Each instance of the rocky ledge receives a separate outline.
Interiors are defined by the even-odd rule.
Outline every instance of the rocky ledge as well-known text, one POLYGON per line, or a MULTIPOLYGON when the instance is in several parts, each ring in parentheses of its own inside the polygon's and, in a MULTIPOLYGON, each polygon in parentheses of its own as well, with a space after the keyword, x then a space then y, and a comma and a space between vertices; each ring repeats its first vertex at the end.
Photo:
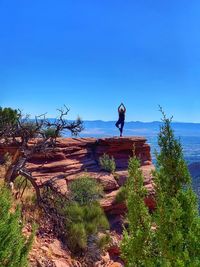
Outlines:
POLYGON ((145 179, 145 185, 149 193, 149 197, 146 202, 151 210, 154 206, 154 203, 151 197, 153 194, 153 190, 151 172, 154 168, 152 164, 150 150, 150 146, 146 143, 146 139, 142 137, 114 137, 112 138, 102 138, 98 139, 94 138, 60 138, 58 139, 56 148, 50 153, 46 154, 35 154, 28 163, 28 168, 32 173, 39 185, 41 185, 47 181, 51 181, 55 188, 62 193, 66 193, 68 189, 68 184, 75 179, 86 174, 92 177, 102 184, 105 192, 105 196, 101 202, 102 206, 106 212, 113 213, 121 213, 124 209, 114 202, 119 189, 125 182, 128 174, 127 170, 129 157, 133 156, 133 151, 140 160, 141 166, 145 179), (116 170, 115 175, 103 171, 99 165, 99 157, 105 153, 114 157, 116 164, 116 170))
MULTIPOLYGON (((38 153, 33 156, 26 165, 35 179, 37 184, 41 186, 47 182, 50 182, 55 188, 55 189, 64 194, 68 192, 68 184, 73 180, 85 174, 97 180, 103 186, 105 193, 105 197, 102 199, 101 204, 105 211, 112 214, 118 213, 118 214, 124 211, 124 207, 114 202, 119 189, 126 181, 128 174, 127 170, 129 157, 133 156, 133 151, 140 161, 142 170, 145 178, 145 185, 149 193, 149 197, 145 200, 150 209, 154 209, 152 176, 151 173, 154 168, 151 160, 150 147, 146 142, 144 137, 113 137, 109 138, 57 138, 57 144, 53 151, 46 153, 38 153), (105 153, 114 157, 116 164, 116 171, 114 175, 107 172, 103 171, 99 165, 99 157, 105 153)), ((0 145, 0 157, 8 151, 12 154, 15 152, 16 148, 11 146, 10 148, 0 145)))

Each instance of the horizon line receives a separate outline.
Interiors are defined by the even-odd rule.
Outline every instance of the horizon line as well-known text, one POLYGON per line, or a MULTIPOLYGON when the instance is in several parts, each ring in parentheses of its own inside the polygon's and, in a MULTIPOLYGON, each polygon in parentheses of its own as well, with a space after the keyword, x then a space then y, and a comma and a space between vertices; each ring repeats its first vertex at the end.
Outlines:
MULTIPOLYGON (((87 122, 106 122, 104 123, 111 122, 116 122, 116 120, 106 120, 96 119, 94 120, 82 119, 83 123, 84 121, 87 122)), ((125 119, 125 123, 162 123, 162 121, 156 121, 158 120, 152 121, 126 121, 125 119)), ((200 124, 200 122, 193 122, 177 121, 173 121, 170 123, 174 124, 172 123, 192 124, 200 124)), ((72 121, 77 120, 75 119, 67 119, 65 120, 72 121)), ((55 118, 50 117, 48 118, 46 119, 56 119, 56 116, 55 118)))

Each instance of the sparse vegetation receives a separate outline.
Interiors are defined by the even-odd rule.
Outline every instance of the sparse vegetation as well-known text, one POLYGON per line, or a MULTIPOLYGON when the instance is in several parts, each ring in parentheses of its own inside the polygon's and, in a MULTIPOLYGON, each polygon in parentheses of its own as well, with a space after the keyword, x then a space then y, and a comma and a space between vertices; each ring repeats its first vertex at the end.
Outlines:
POLYGON ((86 205, 99 199, 103 194, 103 189, 101 185, 94 179, 86 176, 85 176, 76 179, 70 183, 69 187, 71 194, 71 200, 76 202, 81 205, 86 205))
POLYGON ((28 182, 23 176, 17 176, 14 182, 14 188, 17 190, 19 190, 24 186, 22 185, 26 186, 27 190, 28 189, 32 188, 32 186, 29 180, 28 182), (26 183, 25 185, 23 184, 26 183))
POLYGON ((15 179, 14 184, 13 193, 15 197, 15 202, 16 204, 20 204, 22 208, 22 215, 25 223, 26 222, 32 222, 30 223, 38 222, 40 221, 40 217, 42 214, 42 209, 38 206, 37 199, 34 188, 30 182, 22 176, 19 176, 15 179))
POLYGON ((69 244, 72 250, 76 252, 81 249, 84 250, 87 246, 88 238, 93 235, 97 236, 96 237, 96 242, 100 242, 99 245, 103 246, 104 242, 106 245, 106 240, 102 240, 102 243, 97 237, 98 233, 104 231, 110 227, 102 209, 97 201, 102 195, 103 191, 102 187, 98 184, 96 180, 86 176, 77 179, 70 184, 69 188, 71 192, 71 200, 72 202, 67 205, 65 210, 66 214, 65 226, 68 234, 68 238, 69 244))
POLYGON ((114 158, 115 157, 110 157, 110 156, 104 153, 103 156, 100 157, 99 160, 100 165, 102 169, 108 172, 113 173, 115 172, 116 168, 116 164, 114 158))
POLYGON ((98 234, 101 230, 102 232, 109 228, 108 222, 98 202, 94 202, 87 205, 82 206, 77 203, 71 203, 66 207, 65 212, 65 218, 66 216, 65 224, 67 235, 68 240, 68 244, 72 250, 72 251, 77 252, 86 249, 89 236, 98 234))
POLYGON ((100 185, 93 179, 89 177, 81 177, 83 178, 78 178, 72 182, 69 187, 70 192, 67 198, 63 196, 59 196, 52 193, 52 191, 47 192, 47 204, 50 209, 54 211, 52 215, 53 219, 57 225, 60 237, 65 240, 71 251, 78 253, 83 252, 87 248, 88 242, 91 236, 95 237, 94 239, 96 243, 100 242, 103 246, 103 239, 101 243, 98 237, 98 233, 102 232, 103 234, 109 227, 108 222, 104 212, 97 201, 102 195, 102 189, 100 185))
POLYGON ((53 127, 48 127, 43 130, 45 131, 43 131, 46 138, 56 138, 61 136, 61 133, 57 132, 57 131, 56 127, 51 126, 53 127))

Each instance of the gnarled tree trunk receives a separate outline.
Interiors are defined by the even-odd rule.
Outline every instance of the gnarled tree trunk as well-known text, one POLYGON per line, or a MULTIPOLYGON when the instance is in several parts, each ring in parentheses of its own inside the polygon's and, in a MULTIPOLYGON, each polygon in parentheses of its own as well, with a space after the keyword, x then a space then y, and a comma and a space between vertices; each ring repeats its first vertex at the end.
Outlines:
POLYGON ((11 163, 6 172, 5 177, 5 181, 9 183, 9 182, 14 181, 14 180, 17 176, 18 175, 17 172, 17 167, 22 158, 22 154, 20 150, 21 149, 17 149, 13 157, 12 158, 11 163))

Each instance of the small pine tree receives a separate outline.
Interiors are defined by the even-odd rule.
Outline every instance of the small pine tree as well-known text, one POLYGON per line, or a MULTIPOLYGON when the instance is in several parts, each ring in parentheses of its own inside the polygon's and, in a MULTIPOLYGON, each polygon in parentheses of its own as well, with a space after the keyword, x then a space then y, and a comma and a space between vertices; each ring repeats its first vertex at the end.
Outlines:
POLYGON ((163 116, 163 124, 161 127, 158 139, 158 143, 160 147, 160 154, 157 153, 157 167, 154 173, 154 181, 155 187, 157 208, 154 214, 150 215, 143 201, 145 194, 141 172, 138 170, 139 164, 136 159, 131 159, 129 166, 129 176, 127 186, 128 227, 128 230, 124 230, 124 235, 121 247, 122 252, 122 256, 128 267, 147 267, 151 266, 156 267, 195 267, 200 266, 200 219, 198 211, 197 197, 192 189, 190 176, 184 158, 180 141, 175 138, 171 125, 171 119, 167 118, 161 109, 163 116), (152 225, 155 225, 155 230, 152 232, 152 225))
POLYGON ((104 153, 99 159, 99 163, 102 169, 108 172, 113 173, 114 173, 116 169, 116 165, 115 160, 113 156, 109 156, 108 154, 104 153))
POLYGON ((140 165, 139 161, 134 157, 129 160, 129 176, 126 184, 126 188, 127 196, 126 195, 128 212, 127 216, 128 224, 128 229, 124 229, 123 235, 123 239, 121 245, 121 255, 125 262, 127 267, 141 267, 152 266, 152 258, 153 258, 151 254, 152 250, 152 244, 153 232, 151 228, 152 223, 151 220, 151 215, 150 215, 147 207, 145 206, 144 199, 147 193, 145 189, 143 184, 144 180, 141 170, 139 169, 140 165))
POLYGON ((184 158, 180 141, 175 138, 171 125, 171 119, 167 118, 161 109, 163 116, 163 124, 161 127, 158 139, 158 143, 160 148, 160 152, 157 156, 157 167, 154 176, 156 194, 157 208, 155 214, 155 222, 157 226, 156 235, 156 241, 158 245, 158 253, 159 257, 157 262, 158 266, 181 267, 192 266, 190 267, 200 266, 200 218, 198 214, 197 198, 194 192, 192 191, 191 180, 184 158))
POLYGON ((18 207, 14 213, 10 212, 12 200, 11 202, 11 195, 8 189, 4 187, 4 188, 0 189, 0 266, 9 267, 27 267, 27 258, 29 250, 30 250, 34 235, 34 231, 30 237, 30 238, 26 239, 22 234, 22 223, 20 223, 21 218, 20 215, 20 210, 18 207))
POLYGON ((62 239, 66 239, 66 242, 71 251, 76 254, 85 253, 91 244, 91 238, 93 244, 102 247, 102 245, 107 243, 108 238, 104 237, 104 241, 98 234, 106 234, 106 232, 109 228, 109 224, 104 212, 100 205, 98 201, 103 194, 103 190, 101 186, 94 179, 87 176, 83 176, 85 177, 78 178, 71 182, 69 186, 69 190, 70 192, 67 199, 63 196, 59 196, 57 195, 53 197, 53 192, 49 191, 46 196, 50 209, 55 211, 53 216, 57 216, 56 223, 59 222, 59 233, 62 239))

